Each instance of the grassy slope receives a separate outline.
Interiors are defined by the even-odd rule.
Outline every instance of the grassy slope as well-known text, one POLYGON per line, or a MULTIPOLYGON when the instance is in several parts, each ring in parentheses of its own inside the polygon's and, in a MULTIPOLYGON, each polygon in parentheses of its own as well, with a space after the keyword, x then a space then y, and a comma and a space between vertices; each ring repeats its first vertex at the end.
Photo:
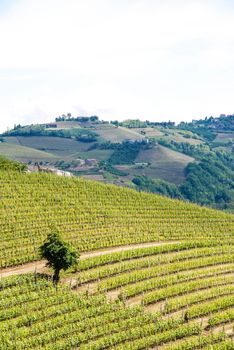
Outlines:
POLYGON ((151 138, 150 137, 157 139, 162 139, 167 141, 186 142, 195 145, 201 144, 203 141, 199 139, 196 139, 192 138, 193 134, 192 132, 180 130, 181 129, 171 129, 165 128, 159 127, 161 128, 138 128, 130 129, 139 133, 144 132, 145 132, 144 136, 151 138), (191 138, 184 137, 183 135, 190 135, 191 138))
POLYGON ((152 178, 159 178, 178 184, 182 182, 185 178, 184 174, 184 170, 188 163, 195 161, 193 158, 185 155, 181 153, 174 151, 162 146, 156 146, 152 149, 141 151, 135 162, 147 162, 151 163, 150 167, 143 169, 136 170, 136 173, 140 175, 144 175, 148 176, 152 178))
POLYGON ((110 141, 113 143, 120 143, 124 141, 129 139, 134 140, 140 140, 144 138, 145 137, 141 135, 133 130, 121 127, 116 127, 112 125, 104 125, 102 126, 98 126, 95 128, 95 132, 100 135, 101 138, 105 141, 110 141))
POLYGON ((104 160, 108 158, 111 154, 113 150, 103 150, 95 149, 89 152, 89 149, 93 143, 85 143, 79 142, 73 139, 69 139, 56 137, 36 136, 30 137, 25 137, 19 136, 17 137, 6 137, 3 139, 7 142, 0 145, 4 145, 3 149, 6 153, 5 154, 11 158, 14 152, 9 152, 7 151, 13 148, 14 149, 12 145, 19 145, 24 147, 24 150, 27 154, 27 158, 21 158, 21 154, 17 159, 22 160, 30 160, 34 161, 34 159, 42 161, 51 158, 48 160, 54 161, 50 156, 54 157, 54 160, 62 160, 69 161, 74 160, 80 157, 84 159, 89 158, 95 158, 99 160, 104 160))
POLYGON ((232 133, 218 133, 214 141, 217 142, 221 142, 226 143, 230 141, 233 141, 234 139, 234 132, 232 133))
POLYGON ((20 136, 16 137, 6 137, 5 140, 10 143, 18 143, 18 144, 26 147, 33 148, 47 152, 52 153, 55 155, 62 157, 63 156, 69 156, 79 151, 87 151, 92 144, 79 142, 73 139, 54 137, 41 136, 25 137, 20 136))
POLYGON ((167 137, 165 134, 165 140, 172 140, 178 142, 185 142, 189 143, 193 145, 197 145, 202 143, 204 142, 200 139, 196 139, 192 138, 193 135, 195 135, 191 132, 178 129, 174 129, 170 130, 165 130, 165 133, 169 135, 167 137), (186 135, 190 135, 191 138, 183 137, 186 135))
POLYGON ((146 128, 135 128, 131 129, 134 130, 134 131, 139 133, 144 132, 146 137, 159 137, 164 135, 165 134, 161 131, 155 128, 148 127, 146 128))
POLYGON ((101 141, 110 141, 114 143, 125 141, 126 139, 139 140, 145 137, 139 133, 137 129, 135 130, 122 127, 115 127, 114 125, 110 124, 96 124, 90 123, 68 122, 58 122, 57 124, 58 128, 64 129, 71 128, 86 128, 96 132, 100 137, 101 141))
POLYGON ((33 159, 35 162, 43 160, 44 161, 57 161, 56 156, 50 153, 45 152, 37 150, 33 148, 22 146, 18 144, 3 142, 5 143, 0 143, 0 154, 6 156, 11 159, 20 161, 25 162, 26 162, 33 159))

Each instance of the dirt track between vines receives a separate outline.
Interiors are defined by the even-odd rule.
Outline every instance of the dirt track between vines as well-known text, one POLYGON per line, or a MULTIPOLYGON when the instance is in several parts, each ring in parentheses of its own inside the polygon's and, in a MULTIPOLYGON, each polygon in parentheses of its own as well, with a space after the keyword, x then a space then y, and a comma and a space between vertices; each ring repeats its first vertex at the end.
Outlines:
MULTIPOLYGON (((181 243, 178 241, 171 241, 165 242, 150 242, 138 244, 124 245, 125 246, 112 247, 102 250, 87 252, 81 253, 80 258, 82 260, 88 258, 90 258, 107 254, 112 253, 125 251, 137 248, 145 248, 155 246, 160 246, 173 244, 177 243, 181 243)), ((46 271, 46 263, 45 259, 40 261, 36 261, 16 266, 10 267, 4 269, 0 269, 0 278, 9 277, 14 275, 18 275, 37 272, 38 273, 42 273, 46 271)))

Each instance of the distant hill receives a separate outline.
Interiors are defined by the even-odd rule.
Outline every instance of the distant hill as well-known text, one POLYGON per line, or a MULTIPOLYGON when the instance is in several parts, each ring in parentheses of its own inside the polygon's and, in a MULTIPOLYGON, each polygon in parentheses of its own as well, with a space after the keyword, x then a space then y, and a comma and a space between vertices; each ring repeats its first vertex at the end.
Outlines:
POLYGON ((73 117, 69 114, 59 117, 52 123, 23 126, 19 125, 1 135, 0 154, 5 155, 10 158, 28 164, 37 164, 69 171, 75 175, 90 178, 104 182, 135 188, 139 190, 154 192, 175 198, 179 198, 222 209, 234 210, 234 189, 233 148, 234 142, 233 115, 229 116, 222 115, 218 118, 211 117, 189 123, 182 122, 177 126, 170 121, 161 123, 134 119, 121 122, 116 121, 108 122, 99 120, 98 116, 84 117, 73 117))

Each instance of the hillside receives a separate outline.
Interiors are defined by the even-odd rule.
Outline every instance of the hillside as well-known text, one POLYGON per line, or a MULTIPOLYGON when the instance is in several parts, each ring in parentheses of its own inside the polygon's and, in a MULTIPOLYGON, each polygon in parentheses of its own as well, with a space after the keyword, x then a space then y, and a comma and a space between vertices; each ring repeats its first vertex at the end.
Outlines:
POLYGON ((38 150, 31 147, 26 147, 21 145, 17 143, 7 143, 5 142, 0 144, 0 154, 9 158, 13 160, 19 161, 26 164, 31 161, 34 160, 34 162, 41 162, 43 158, 44 163, 45 162, 51 162, 56 161, 56 156, 47 152, 47 153, 38 150))
POLYGON ((2 267, 33 260, 37 258, 36 249, 55 224, 68 240, 72 240, 75 245, 82 251, 124 244, 147 242, 158 240, 182 240, 188 237, 198 239, 206 231, 207 237, 215 234, 215 238, 220 238, 224 239, 232 233, 233 225, 233 216, 179 201, 175 201, 151 194, 139 193, 135 191, 76 178, 67 179, 45 174, 34 174, 6 173, 2 172, 0 176, 1 202, 1 213, 0 218, 2 243, 0 260, 2 267))
POLYGON ((53 123, 22 126, 18 125, 1 135, 0 154, 6 155, 11 158, 31 165, 31 170, 35 171, 37 167, 32 168, 35 163, 48 168, 56 168, 70 172, 76 176, 129 187, 142 191, 152 192, 175 198, 184 199, 189 201, 223 210, 234 211, 234 167, 233 144, 234 140, 233 121, 233 116, 221 116, 217 118, 208 118, 187 123, 182 122, 177 126, 171 122, 162 123, 136 120, 129 120, 122 122, 114 121, 110 122, 102 121, 96 116, 74 118, 70 116, 64 116, 57 118, 53 123))
MULTIPOLYGON (((156 136, 164 136, 164 132, 160 131, 155 128, 146 128, 147 133, 143 133, 140 128, 130 128, 109 123, 90 118, 76 118, 61 120, 63 118, 56 118, 56 122, 43 125, 18 126, 2 135, 2 140, 5 142, 0 143, 0 152, 20 161, 33 163, 38 162, 50 166, 54 166, 71 171, 77 176, 100 177, 104 182, 115 183, 121 183, 129 185, 134 177, 142 173, 138 171, 140 166, 139 163, 144 163, 144 155, 147 159, 146 172, 152 179, 160 178, 177 184, 181 183, 185 178, 184 171, 189 162, 193 161, 192 157, 188 157, 178 152, 168 152, 158 147, 154 140, 156 136), (82 163, 87 159, 93 159, 97 162, 90 166, 82 163), (26 155, 12 145, 19 145, 25 147, 24 151, 28 151, 26 155), (130 167, 127 171, 119 172, 116 170, 117 166, 130 167), (152 148, 152 164, 146 151, 152 148), (173 176, 170 176, 173 170, 171 166, 175 156, 175 171, 173 176), (114 165, 114 167, 103 167, 103 162, 114 165), (129 148, 128 156, 123 158, 122 154, 129 148), (32 150, 34 149, 43 153, 36 153, 32 150), (111 159, 114 153, 115 162, 111 159), (155 164, 156 157, 159 161, 155 164), (150 145, 146 145, 150 140, 150 145), (160 161, 165 160, 164 164, 160 161), (31 151, 31 160, 29 155, 31 151), (136 150, 132 150, 135 146, 136 150)), ((185 140, 182 135, 177 134, 171 138, 185 140)))
POLYGON ((115 350, 138 350, 142 349, 177 350, 209 349, 209 344, 214 349, 232 349, 232 342, 234 314, 234 215, 163 197, 77 178, 62 178, 47 174, 29 174, 16 171, 0 171, 0 188, 1 196, 0 209, 1 241, 0 260, 1 264, 0 299, 0 342, 2 350, 52 349, 115 350), (38 259, 38 247, 55 226, 65 239, 82 252, 78 271, 71 271, 63 275, 62 283, 55 289, 48 277, 49 271, 44 267, 44 262, 23 265, 18 268, 14 266, 38 259), (35 273, 16 277, 11 275, 31 271, 35 273))

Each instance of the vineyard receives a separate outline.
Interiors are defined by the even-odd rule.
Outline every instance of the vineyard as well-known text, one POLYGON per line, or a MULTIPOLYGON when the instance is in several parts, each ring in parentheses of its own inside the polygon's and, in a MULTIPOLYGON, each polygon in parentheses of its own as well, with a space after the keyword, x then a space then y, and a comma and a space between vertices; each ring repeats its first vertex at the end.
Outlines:
POLYGON ((54 288, 49 271, 45 270, 43 274, 36 273, 0 278, 0 350, 42 349, 47 350, 79 349, 84 350, 138 350, 142 349, 177 350, 189 350, 198 349, 211 350, 234 349, 234 217, 226 213, 154 195, 80 179, 62 178, 47 174, 22 174, 15 172, 0 172, 0 222, 1 226, 0 247, 0 273, 17 265, 39 260, 38 248, 52 229, 56 226, 66 240, 81 251, 81 259, 77 272, 70 270, 63 278, 58 287, 54 288))
POLYGON ((1 227, 0 268, 28 262, 38 259, 38 248, 52 227, 56 226, 66 239, 81 251, 88 251, 108 247, 145 242, 196 239, 208 239, 225 241, 233 237, 234 227, 233 216, 203 207, 144 193, 139 193, 135 191, 85 180, 61 178, 46 174, 26 174, 1 172, 0 177, 0 223, 1 227))

